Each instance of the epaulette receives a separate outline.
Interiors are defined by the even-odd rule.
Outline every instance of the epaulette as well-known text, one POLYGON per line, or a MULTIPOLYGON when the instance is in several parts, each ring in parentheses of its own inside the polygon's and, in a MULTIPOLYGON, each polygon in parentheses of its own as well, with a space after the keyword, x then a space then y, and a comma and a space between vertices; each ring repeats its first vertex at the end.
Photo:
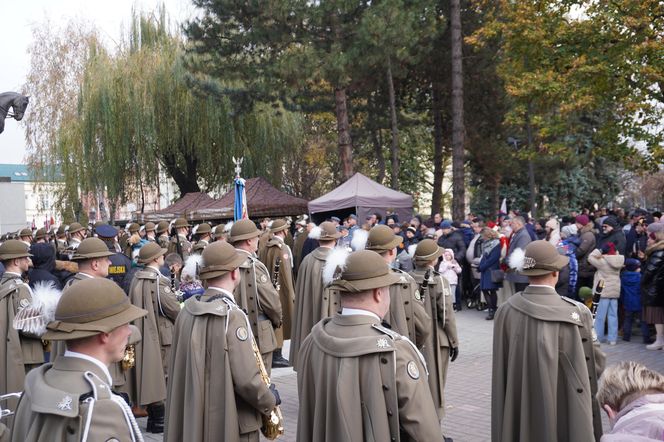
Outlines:
POLYGON ((413 277, 406 272, 400 269, 395 268, 391 269, 396 273, 400 273, 400 280, 398 283, 402 284, 407 283, 413 282, 415 281, 413 277))
POLYGON ((141 270, 136 273, 135 277, 139 279, 154 280, 155 282, 158 278, 160 276, 156 273, 144 270, 141 270))
POLYGON ((377 324, 372 324, 372 328, 376 329, 382 333, 387 335, 394 341, 399 341, 399 340, 407 342, 417 355, 428 376, 429 372, 427 367, 426 362, 422 354, 413 342, 409 338, 398 333, 381 325, 377 324))
POLYGON ((393 340, 398 340, 402 338, 403 338, 403 336, 396 332, 382 325, 378 324, 372 324, 372 328, 373 328, 388 336, 393 340))

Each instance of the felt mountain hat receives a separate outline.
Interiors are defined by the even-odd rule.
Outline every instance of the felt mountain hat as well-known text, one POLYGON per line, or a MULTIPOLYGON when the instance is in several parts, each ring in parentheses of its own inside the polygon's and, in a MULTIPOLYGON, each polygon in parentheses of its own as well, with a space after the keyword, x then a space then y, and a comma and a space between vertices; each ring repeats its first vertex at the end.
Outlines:
POLYGON ((105 278, 90 278, 79 281, 64 290, 55 310, 55 320, 49 323, 42 339, 51 340, 72 340, 96 335, 100 333, 108 333, 119 327, 146 315, 147 311, 134 306, 121 288, 114 282, 105 278))
POLYGON ((560 255, 555 247, 547 241, 541 240, 537 240, 528 244, 525 249, 525 254, 522 266, 516 266, 518 273, 525 276, 542 276, 550 273, 559 271, 569 263, 569 257, 560 255))
POLYGON ((101 239, 94 237, 83 239, 72 258, 72 261, 76 261, 92 259, 111 256, 115 254, 110 251, 107 245, 101 239))
POLYGON ((165 233, 167 232, 169 227, 169 223, 166 221, 160 221, 157 225, 156 229, 156 233, 159 234, 165 233))
POLYGON ((94 223, 93 227, 95 230, 95 232, 97 228, 104 224, 106 224, 102 221, 98 221, 94 223))
POLYGON ((35 233, 34 238, 37 239, 41 239, 46 237, 47 233, 45 228, 39 228, 35 233))
POLYGON ((106 239, 106 240, 110 240, 116 237, 118 233, 118 230, 114 227, 108 224, 104 224, 96 228, 96 232, 99 238, 103 240, 106 239))
POLYGON ((80 223, 76 222, 75 222, 71 224, 70 224, 68 229, 68 233, 71 234, 81 231, 85 229, 80 223))
POLYGON ((4 242, 0 247, 0 261, 6 260, 34 256, 29 253, 29 247, 24 242, 17 240, 12 239, 4 242))
POLYGON ((58 228, 56 232, 56 234, 60 236, 60 235, 64 235, 66 232, 67 227, 65 224, 61 224, 58 228))
POLYGON ((148 232, 155 231, 156 227, 155 223, 151 222, 147 222, 144 227, 145 227, 145 231, 148 232))
POLYGON ((177 218, 175 221, 174 226, 175 228, 179 228, 190 227, 190 225, 185 218, 177 218))
POLYGON ((130 223, 128 227, 127 228, 128 232, 131 234, 137 233, 140 229, 140 225, 137 223, 130 223))
POLYGON ((393 229, 386 225, 377 225, 370 230, 367 241, 366 249, 375 251, 379 253, 392 250, 403 242, 403 238, 394 234, 393 229))
POLYGON ((443 249, 438 246, 437 242, 431 239, 424 239, 418 243, 415 252, 415 257, 416 262, 424 264, 432 261, 439 258, 443 254, 443 249))
POLYGON ((401 280, 401 276, 396 272, 392 272, 387 264, 379 254, 373 251, 365 250, 360 250, 349 254, 343 269, 337 269, 338 274, 328 287, 348 293, 359 293, 368 290, 389 286, 401 280))
POLYGON ((338 239, 342 236, 340 232, 338 232, 336 228, 332 222, 328 221, 321 223, 319 227, 321 231, 320 236, 318 239, 324 241, 330 241, 338 239))
POLYGON ((195 233, 200 235, 201 234, 208 234, 212 232, 212 228, 211 228, 210 224, 206 223, 202 223, 197 226, 196 231, 195 233))
POLYGON ((220 224, 216 226, 215 227, 213 232, 215 236, 215 237, 220 238, 224 233, 225 229, 225 225, 224 224, 220 224))
POLYGON ((255 223, 248 219, 243 219, 234 223, 231 229, 230 234, 230 242, 234 243, 234 242, 251 239, 260 236, 261 232, 257 229, 255 223))
POLYGON ((158 258, 166 253, 167 249, 160 247, 156 242, 151 242, 144 245, 139 251, 138 262, 142 264, 146 264, 158 258))
POLYGON ((288 229, 289 226, 287 221, 284 219, 278 219, 273 221, 269 228, 270 232, 273 233, 279 232, 288 229))
POLYGON ((32 229, 28 228, 23 228, 25 229, 21 229, 18 235, 20 237, 25 237, 27 236, 32 237, 33 235, 32 229))
POLYGON ((246 259, 245 255, 237 252, 234 247, 227 243, 222 241, 218 241, 206 247, 202 254, 202 258, 203 262, 200 270, 199 279, 204 280, 211 279, 222 276, 238 268, 246 259))

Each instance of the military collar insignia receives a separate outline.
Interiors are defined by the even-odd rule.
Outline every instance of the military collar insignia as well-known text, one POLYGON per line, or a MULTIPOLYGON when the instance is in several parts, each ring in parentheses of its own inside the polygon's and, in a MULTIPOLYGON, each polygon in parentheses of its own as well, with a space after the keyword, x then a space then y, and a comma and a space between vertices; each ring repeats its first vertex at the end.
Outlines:
POLYGON ((242 326, 236 330, 236 334, 237 338, 241 341, 246 341, 248 337, 248 333, 246 328, 242 326))
POLYGON ((64 397, 63 397, 61 401, 56 405, 57 408, 63 411, 70 410, 72 410, 72 397, 68 395, 64 397))
POLYGON ((578 312, 575 311, 571 313, 570 316, 574 321, 580 321, 580 316, 578 312))
POLYGON ((400 281, 398 282, 402 283, 406 283, 407 281, 406 277, 402 275, 400 278, 400 281))
POLYGON ((378 340, 377 338, 376 344, 377 348, 381 349, 385 349, 390 347, 390 345, 387 339, 385 338, 379 338, 378 340))
POLYGON ((266 275, 265 274, 261 274, 260 277, 260 282, 264 284, 268 282, 268 279, 266 275))
POLYGON ((410 377, 415 380, 419 379, 420 375, 420 372, 415 361, 409 361, 407 365, 407 372, 410 377))

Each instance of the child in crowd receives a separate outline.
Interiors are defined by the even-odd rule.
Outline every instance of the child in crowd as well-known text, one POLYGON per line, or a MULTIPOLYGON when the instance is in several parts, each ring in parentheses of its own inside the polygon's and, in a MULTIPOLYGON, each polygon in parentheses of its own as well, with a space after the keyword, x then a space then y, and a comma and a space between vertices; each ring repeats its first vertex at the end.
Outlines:
POLYGON ((604 280, 604 287, 602 291, 595 319, 595 329, 599 342, 603 342, 605 338, 605 324, 608 319, 608 340, 610 345, 615 345, 617 341, 618 327, 618 299, 620 296, 620 289, 621 285, 620 272, 624 265, 624 256, 617 253, 614 243, 609 242, 600 249, 595 249, 588 257, 588 262, 597 269, 594 278, 594 287, 597 287, 600 281, 604 280))
POLYGON ((447 280, 450 285, 451 293, 455 293, 456 287, 458 284, 458 276, 462 271, 461 267, 454 257, 454 251, 451 249, 444 249, 443 255, 438 269, 441 275, 447 280))
POLYGON ((640 267, 641 263, 638 259, 628 258, 625 262, 625 269, 621 276, 621 291, 620 300, 625 312, 623 327, 623 341, 630 341, 632 330, 633 317, 636 315, 639 320, 641 328, 644 343, 649 343, 649 333, 648 324, 643 321, 641 316, 642 310, 640 288, 641 278, 640 267))

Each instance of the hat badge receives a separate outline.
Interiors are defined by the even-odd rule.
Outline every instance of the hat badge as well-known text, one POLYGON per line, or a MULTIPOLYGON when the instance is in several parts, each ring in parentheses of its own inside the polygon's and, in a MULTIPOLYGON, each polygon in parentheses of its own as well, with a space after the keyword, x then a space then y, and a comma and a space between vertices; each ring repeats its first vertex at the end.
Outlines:
POLYGON ((534 268, 536 265, 536 261, 534 258, 525 256, 524 261, 523 269, 525 270, 534 268))

